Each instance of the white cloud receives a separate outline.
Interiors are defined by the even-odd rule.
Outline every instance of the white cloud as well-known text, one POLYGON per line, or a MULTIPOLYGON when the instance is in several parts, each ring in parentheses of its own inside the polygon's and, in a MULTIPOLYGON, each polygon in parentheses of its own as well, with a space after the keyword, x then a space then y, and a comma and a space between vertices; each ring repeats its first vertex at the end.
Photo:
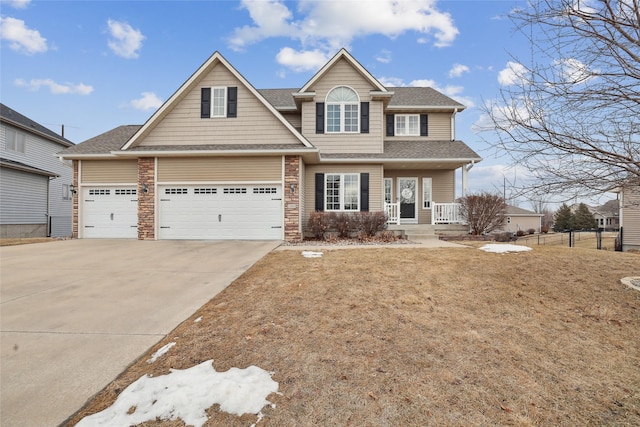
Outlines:
POLYGON ((499 72, 498 77, 498 81, 501 85, 505 86, 514 85, 522 81, 526 78, 526 68, 522 64, 510 61, 509 61, 504 69, 499 72))
POLYGON ((450 78, 457 77, 459 77, 466 72, 466 73, 470 72, 470 70, 468 66, 461 64, 454 64, 450 70, 448 74, 450 78))
POLYGON ((146 37, 138 30, 131 27, 131 25, 126 22, 120 22, 109 19, 107 23, 109 28, 109 33, 112 38, 108 42, 108 46, 115 54, 124 58, 137 58, 139 55, 139 50, 142 46, 142 42, 146 37))
POLYGON ((278 63, 291 69, 297 72, 315 70, 325 64, 330 58, 328 54, 319 50, 296 51, 288 46, 280 50, 276 57, 278 63))
POLYGON ((25 9, 31 2, 31 0, 4 0, 0 3, 4 3, 16 9, 25 9))
POLYGON ((30 54, 46 52, 48 50, 46 39, 42 37, 37 30, 29 29, 23 20, 10 17, 0 17, 0 39, 9 41, 11 49, 20 52, 30 54))
POLYGON ((155 93, 151 92, 143 92, 141 97, 137 99, 132 100, 130 104, 136 109, 145 111, 157 109, 162 105, 162 101, 155 93))
MULTIPOLYGON (((315 54, 322 51, 326 57, 343 47, 348 48, 353 39, 378 34, 394 38, 411 31, 419 34, 418 43, 430 41, 439 48, 452 44, 459 33, 450 15, 437 9, 435 0, 414 0, 401 2, 394 0, 345 1, 299 0, 296 17, 283 0, 243 0, 241 7, 249 12, 253 24, 237 28, 228 40, 229 46, 235 50, 242 50, 246 47, 267 38, 283 37, 300 42, 303 48, 298 53, 297 57, 303 59, 302 53, 307 49, 315 54)), ((292 68, 305 69, 305 64, 291 63, 292 68)))
POLYGON ((391 51, 384 49, 374 58, 379 62, 386 64, 390 63, 391 61, 391 51))
POLYGON ((56 95, 61 94, 69 94, 88 95, 93 92, 94 88, 93 87, 82 83, 78 84, 66 83, 63 84, 57 83, 51 79, 33 79, 27 82, 23 79, 15 79, 14 84, 19 87, 24 87, 32 91, 37 91, 43 87, 47 87, 51 93, 56 95))
POLYGON ((554 61, 554 64, 558 70, 560 77, 564 83, 578 84, 583 83, 592 78, 594 74, 587 65, 576 59, 572 58, 563 59, 554 61))

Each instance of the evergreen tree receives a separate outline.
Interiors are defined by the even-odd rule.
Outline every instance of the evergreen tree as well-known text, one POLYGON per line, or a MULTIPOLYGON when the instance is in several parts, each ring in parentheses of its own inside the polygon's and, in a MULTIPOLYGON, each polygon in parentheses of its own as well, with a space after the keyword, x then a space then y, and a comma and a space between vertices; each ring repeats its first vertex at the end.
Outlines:
POLYGON ((579 230, 592 229, 596 227, 596 221, 594 215, 590 211, 586 204, 580 203, 577 208, 573 216, 574 221, 573 225, 575 229, 579 230))
POLYGON ((556 212, 554 216, 554 224, 553 228, 555 232, 568 230, 573 229, 574 225, 574 216, 571 211, 570 207, 564 203, 556 212))

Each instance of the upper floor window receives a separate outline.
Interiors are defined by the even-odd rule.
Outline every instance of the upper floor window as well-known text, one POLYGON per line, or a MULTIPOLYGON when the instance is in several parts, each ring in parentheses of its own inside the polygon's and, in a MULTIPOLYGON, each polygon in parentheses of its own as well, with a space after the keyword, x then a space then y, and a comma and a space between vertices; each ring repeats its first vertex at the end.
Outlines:
POLYGON ((9 150, 21 153, 25 153, 25 149, 26 141, 25 143, 26 135, 24 132, 18 131, 14 129, 7 128, 6 133, 6 146, 7 150, 9 150))
POLYGON ((211 117, 226 117, 226 111, 227 87, 212 87, 212 98, 211 113, 211 117))
POLYGON ((326 100, 326 133, 356 133, 360 131, 359 124, 359 119, 360 115, 359 108, 360 106, 358 94, 351 88, 344 86, 340 86, 331 90, 328 94, 326 100))
POLYGON ((395 136, 420 136, 419 115, 415 114, 416 115, 395 115, 395 136))
POLYGON ((237 87, 206 87, 201 89, 201 118, 215 118, 226 117, 228 118, 237 117, 237 108, 238 100, 237 87))

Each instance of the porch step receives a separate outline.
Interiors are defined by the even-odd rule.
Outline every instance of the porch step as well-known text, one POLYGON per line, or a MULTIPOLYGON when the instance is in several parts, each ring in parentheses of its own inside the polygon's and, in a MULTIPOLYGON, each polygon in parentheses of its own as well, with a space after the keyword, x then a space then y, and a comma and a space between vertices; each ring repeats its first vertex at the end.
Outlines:
POLYGON ((428 224, 413 224, 409 225, 389 225, 388 229, 393 231, 400 232, 403 237, 409 240, 414 241, 425 240, 438 239, 438 236, 435 232, 435 226, 428 224))

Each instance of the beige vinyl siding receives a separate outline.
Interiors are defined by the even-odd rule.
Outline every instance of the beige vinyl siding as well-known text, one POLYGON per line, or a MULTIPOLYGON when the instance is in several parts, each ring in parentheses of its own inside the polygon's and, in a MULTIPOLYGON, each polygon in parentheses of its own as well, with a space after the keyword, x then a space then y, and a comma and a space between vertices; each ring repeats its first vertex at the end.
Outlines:
POLYGON ((80 180, 82 184, 101 183, 137 183, 138 179, 138 169, 137 160, 82 160, 80 164, 81 174, 80 180))
POLYGON ((632 249, 640 249, 640 187, 624 187, 623 200, 624 204, 622 208, 623 244, 625 250, 632 249))
POLYGON ((315 91, 316 95, 313 102, 303 102, 302 107, 302 133, 310 142, 326 153, 383 153, 383 106, 381 101, 371 101, 370 91, 375 89, 368 81, 353 68, 345 59, 337 62, 309 91, 315 91), (370 133, 366 134, 356 133, 316 134, 316 102, 325 102, 328 92, 338 86, 348 86, 357 92, 361 102, 370 102, 370 133))
POLYGON ((282 182, 282 157, 277 155, 272 157, 229 157, 207 158, 200 157, 194 158, 158 158, 158 182, 194 182, 213 181, 236 182, 282 182))
POLYGON ((384 170, 384 178, 393 178, 393 197, 397 198, 397 177, 418 178, 418 223, 423 224, 427 224, 431 223, 431 210, 422 208, 423 197, 422 178, 427 177, 432 177, 432 201, 436 203, 453 203, 455 200, 455 170, 384 170))
POLYGON ((302 126, 302 120, 301 116, 298 112, 292 113, 286 112, 288 113, 281 113, 284 118, 295 128, 300 131, 302 126))
POLYGON ((383 169, 382 165, 365 165, 353 164, 351 165, 306 165, 304 173, 304 204, 303 229, 306 229, 309 216, 315 209, 315 173, 369 173, 369 211, 383 211, 383 169))
POLYGON ((143 146, 166 145, 185 145, 267 143, 283 143, 300 144, 300 142, 282 122, 263 104, 223 65, 218 64, 189 92, 177 104, 139 144, 143 146), (237 87, 238 95, 237 118, 201 118, 201 89, 205 87, 237 87))
MULTIPOLYGON (((390 141, 397 140, 451 140, 451 113, 428 113, 428 136, 426 137, 397 136, 391 137, 385 137, 385 139, 390 141)), ((395 111, 388 114, 421 114, 418 112, 409 112, 409 111, 400 113, 395 111)), ((386 131, 386 123, 385 125, 385 133, 386 131)))

